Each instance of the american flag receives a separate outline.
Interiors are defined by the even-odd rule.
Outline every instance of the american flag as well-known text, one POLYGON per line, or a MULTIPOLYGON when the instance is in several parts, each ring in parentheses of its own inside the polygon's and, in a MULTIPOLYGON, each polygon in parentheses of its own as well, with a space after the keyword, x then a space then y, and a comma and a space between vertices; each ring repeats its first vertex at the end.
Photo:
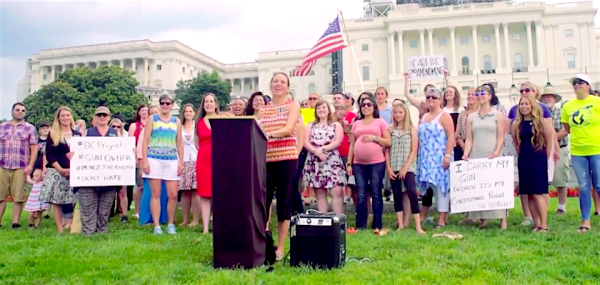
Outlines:
POLYGON ((339 15, 334 21, 330 23, 328 28, 315 45, 305 57, 301 65, 297 66, 295 70, 293 71, 292 76, 305 76, 309 75, 317 60, 322 57, 342 49, 347 46, 347 44, 343 36, 340 26, 339 15))

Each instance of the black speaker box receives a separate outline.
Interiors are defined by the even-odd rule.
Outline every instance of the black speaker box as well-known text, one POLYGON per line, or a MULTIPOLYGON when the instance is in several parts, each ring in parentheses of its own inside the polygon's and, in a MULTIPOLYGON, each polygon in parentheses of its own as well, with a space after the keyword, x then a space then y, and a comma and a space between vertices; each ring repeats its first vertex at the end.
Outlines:
POLYGON ((316 268, 330 269, 343 266, 345 262, 346 245, 345 241, 346 235, 346 216, 342 215, 311 213, 301 214, 292 217, 290 231, 290 262, 291 266, 308 266, 316 268))

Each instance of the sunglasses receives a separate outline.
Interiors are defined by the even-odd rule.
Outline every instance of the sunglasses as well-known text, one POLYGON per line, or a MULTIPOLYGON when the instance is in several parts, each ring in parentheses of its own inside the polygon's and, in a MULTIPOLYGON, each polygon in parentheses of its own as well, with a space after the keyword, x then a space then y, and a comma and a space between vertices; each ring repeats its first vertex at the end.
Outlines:
POLYGON ((586 85, 587 83, 587 82, 580 80, 575 80, 572 85, 574 86, 577 85, 586 85))
POLYGON ((314 101, 314 100, 318 100, 318 98, 311 97, 310 99, 309 97, 309 100, 314 101))
POLYGON ((361 107, 373 107, 373 104, 371 103, 363 103, 362 102, 361 107))
POLYGON ((163 105, 168 106, 172 104, 171 102, 160 102, 160 105, 163 105))
POLYGON ((529 88, 523 88, 525 89, 521 89, 520 92, 521 94, 526 93, 532 92, 533 90, 529 88))
POLYGON ((112 125, 114 126, 110 126, 115 129, 120 129, 121 127, 122 126, 112 125))
POLYGON ((436 96, 426 96, 426 100, 435 100, 440 99, 436 96))
POLYGON ((98 117, 108 117, 108 114, 104 113, 100 113, 95 115, 98 117))
POLYGON ((24 113, 27 111, 24 109, 14 109, 15 112, 19 112, 24 113))
POLYGON ((479 91, 481 92, 476 92, 473 94, 477 97, 481 96, 485 96, 486 94, 486 92, 484 91, 479 91))

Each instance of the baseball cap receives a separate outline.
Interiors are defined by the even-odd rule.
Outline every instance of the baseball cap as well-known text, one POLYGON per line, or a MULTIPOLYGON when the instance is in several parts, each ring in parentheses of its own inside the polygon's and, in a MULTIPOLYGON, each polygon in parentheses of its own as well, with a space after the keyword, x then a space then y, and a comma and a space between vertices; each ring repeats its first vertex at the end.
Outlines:
POLYGON ((50 127, 51 125, 52 124, 48 121, 44 121, 40 123, 39 122, 38 128, 46 127, 50 127))
POLYGON ((591 85, 591 78, 586 74, 577 74, 577 75, 569 80, 569 81, 572 85, 576 80, 584 81, 589 85, 591 85))
POLYGON ((94 114, 96 115, 101 114, 105 114, 110 115, 111 113, 108 107, 102 106, 101 106, 96 109, 94 114))

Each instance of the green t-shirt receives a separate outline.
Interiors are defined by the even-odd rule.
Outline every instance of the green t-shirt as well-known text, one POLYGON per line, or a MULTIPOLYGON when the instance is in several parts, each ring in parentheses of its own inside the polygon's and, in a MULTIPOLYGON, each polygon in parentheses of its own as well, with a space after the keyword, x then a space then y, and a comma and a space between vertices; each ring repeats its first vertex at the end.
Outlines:
POLYGON ((572 155, 581 156, 585 156, 600 155, 600 97, 590 96, 582 100, 576 99, 570 100, 564 104, 561 114, 561 122, 569 125, 570 129, 570 147, 572 155))

